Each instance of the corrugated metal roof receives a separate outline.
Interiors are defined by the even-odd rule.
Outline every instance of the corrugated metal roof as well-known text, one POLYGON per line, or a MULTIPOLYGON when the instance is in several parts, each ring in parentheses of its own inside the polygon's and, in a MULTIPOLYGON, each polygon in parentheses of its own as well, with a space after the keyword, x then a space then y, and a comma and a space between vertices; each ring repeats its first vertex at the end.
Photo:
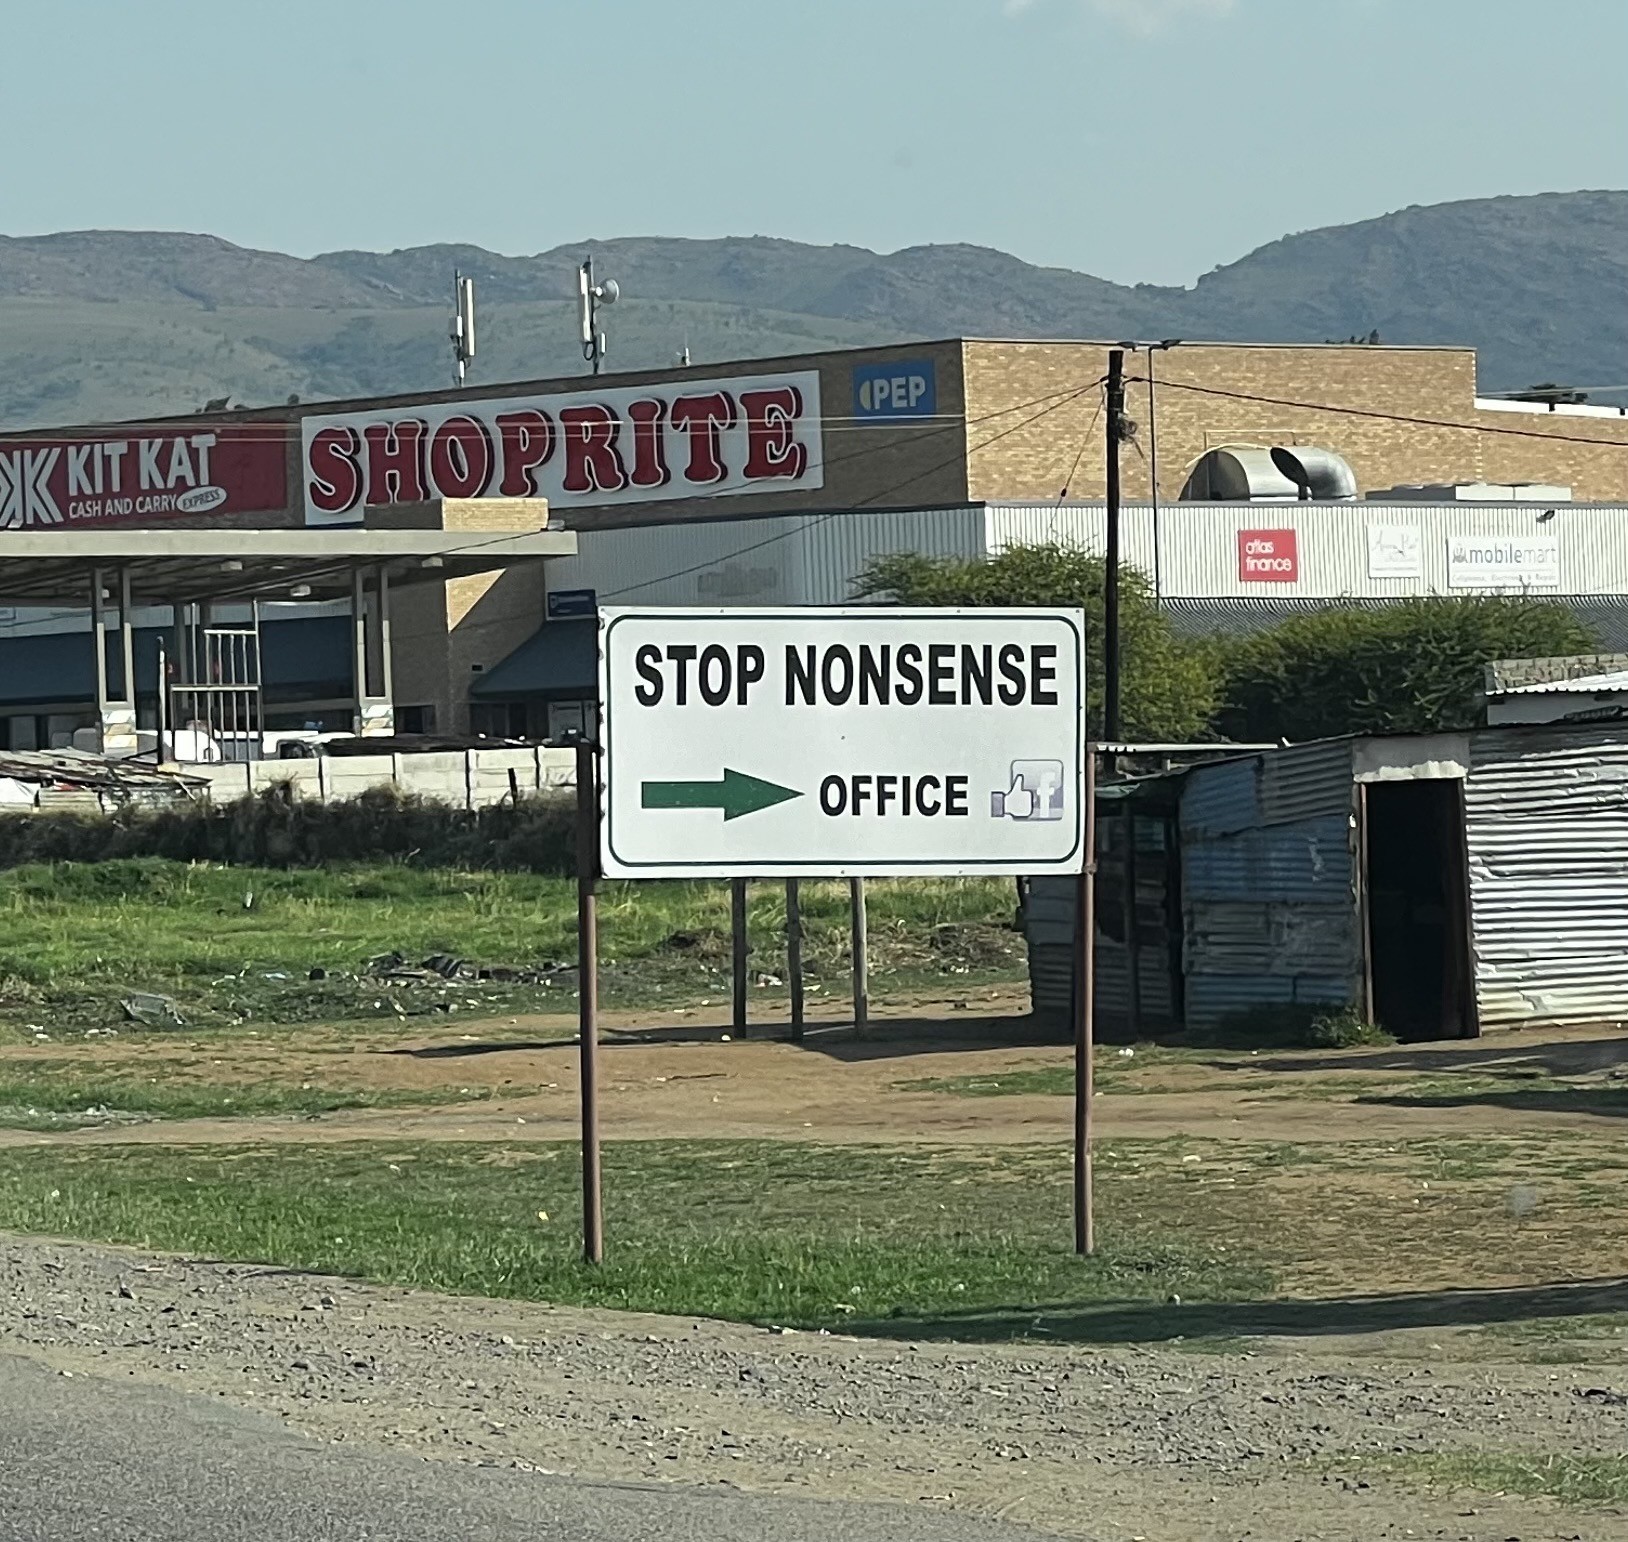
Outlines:
POLYGON ((1594 1021, 1628 1019, 1628 739, 1587 729, 1556 728, 1487 732, 1472 736, 1470 770, 1465 782, 1466 829, 1478 1005, 1483 1025, 1544 1021, 1594 1021))
POLYGON ((1536 682, 1524 685, 1503 687, 1496 693, 1505 696, 1584 694, 1628 690, 1628 669, 1614 672, 1560 680, 1536 682))

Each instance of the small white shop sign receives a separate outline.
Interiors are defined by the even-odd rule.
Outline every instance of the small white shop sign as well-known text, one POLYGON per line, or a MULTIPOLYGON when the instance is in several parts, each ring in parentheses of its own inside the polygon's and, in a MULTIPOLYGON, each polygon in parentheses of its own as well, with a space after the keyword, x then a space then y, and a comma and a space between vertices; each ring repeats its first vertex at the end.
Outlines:
POLYGON ((1387 524, 1367 525, 1368 575, 1371 579, 1418 579, 1422 577, 1422 539, 1419 525, 1387 524))
POLYGON ((1529 536, 1451 536, 1448 540, 1448 587, 1452 589, 1486 589, 1513 590, 1560 587, 1559 537, 1551 534, 1529 536))

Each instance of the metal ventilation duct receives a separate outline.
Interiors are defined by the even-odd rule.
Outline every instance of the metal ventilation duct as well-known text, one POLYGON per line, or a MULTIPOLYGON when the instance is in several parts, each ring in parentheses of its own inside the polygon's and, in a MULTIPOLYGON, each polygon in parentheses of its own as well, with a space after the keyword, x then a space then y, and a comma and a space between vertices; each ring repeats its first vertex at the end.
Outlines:
POLYGON ((1179 496, 1182 501, 1335 501, 1355 499, 1358 495, 1357 478, 1348 463, 1335 452, 1313 446, 1273 447, 1230 446, 1212 449, 1199 458, 1179 496))

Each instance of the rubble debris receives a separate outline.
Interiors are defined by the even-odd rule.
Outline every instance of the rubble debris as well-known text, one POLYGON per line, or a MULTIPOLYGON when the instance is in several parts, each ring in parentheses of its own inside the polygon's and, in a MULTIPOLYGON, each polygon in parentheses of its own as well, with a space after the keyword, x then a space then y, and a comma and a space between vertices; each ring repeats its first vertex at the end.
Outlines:
POLYGON ((180 1027, 185 1025, 185 1020, 174 997, 157 993, 132 992, 121 999, 120 1006, 128 1020, 149 1027, 180 1027))

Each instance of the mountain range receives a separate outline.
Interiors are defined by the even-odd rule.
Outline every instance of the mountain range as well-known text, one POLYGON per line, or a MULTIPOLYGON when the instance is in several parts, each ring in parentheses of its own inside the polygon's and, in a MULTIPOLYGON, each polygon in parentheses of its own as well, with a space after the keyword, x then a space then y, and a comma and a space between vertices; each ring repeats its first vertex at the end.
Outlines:
POLYGON ((624 295, 606 316, 611 369, 664 366, 686 347, 694 363, 953 335, 1323 342, 1378 333, 1383 342, 1465 344, 1478 348, 1482 390, 1514 390, 1551 380, 1588 390, 1628 382, 1628 314, 1613 303, 1628 278, 1628 191, 1587 191, 1445 203, 1283 237, 1182 287, 1120 284, 971 245, 922 245, 889 254, 758 237, 695 240, 643 237, 575 242, 529 257, 503 256, 474 246, 434 245, 390 252, 336 251, 307 259, 238 247, 214 236, 165 232, 85 231, 0 240, 0 426, 9 429, 191 411, 214 398, 251 406, 437 387, 450 377, 446 321, 455 266, 476 279, 481 336, 470 384, 576 373, 575 267, 588 252, 624 295))

